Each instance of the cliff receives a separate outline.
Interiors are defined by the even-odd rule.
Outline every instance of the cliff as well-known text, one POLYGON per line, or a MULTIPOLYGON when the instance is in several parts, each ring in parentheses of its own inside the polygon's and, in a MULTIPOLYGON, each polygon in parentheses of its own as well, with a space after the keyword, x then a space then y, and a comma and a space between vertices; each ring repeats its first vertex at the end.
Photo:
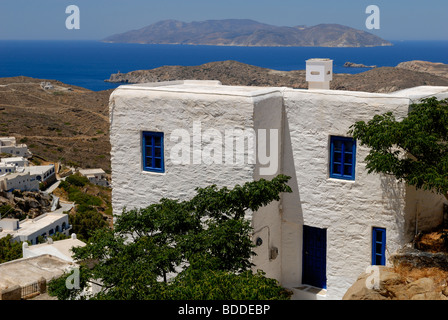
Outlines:
POLYGON ((211 20, 187 23, 174 20, 164 20, 140 29, 110 36, 103 40, 104 42, 119 43, 164 44, 199 45, 240 46, 310 46, 333 47, 356 47, 389 46, 393 44, 370 33, 337 24, 322 24, 310 27, 301 26, 291 27, 274 26, 246 19, 228 19, 224 20, 211 20))

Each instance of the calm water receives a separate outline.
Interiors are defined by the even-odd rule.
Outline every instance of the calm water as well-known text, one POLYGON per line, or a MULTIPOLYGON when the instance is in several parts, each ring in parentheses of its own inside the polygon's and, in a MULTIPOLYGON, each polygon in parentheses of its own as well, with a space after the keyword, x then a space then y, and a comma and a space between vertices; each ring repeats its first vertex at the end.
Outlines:
POLYGON ((421 60, 448 63, 448 41, 415 41, 395 42, 393 47, 354 48, 291 47, 232 47, 210 46, 156 45, 124 44, 112 44, 93 41, 0 41, 0 77, 25 76, 44 79, 54 79, 69 84, 83 87, 97 91, 116 87, 119 85, 103 82, 113 73, 155 68, 165 65, 181 65, 185 66, 198 65, 208 62, 226 60, 235 60, 245 63, 262 67, 288 71, 293 70, 305 69, 305 61, 310 58, 330 58, 334 60, 334 73, 356 73, 366 71, 366 69, 344 68, 343 64, 348 61, 369 65, 386 66, 395 66, 400 62, 412 60, 421 60))

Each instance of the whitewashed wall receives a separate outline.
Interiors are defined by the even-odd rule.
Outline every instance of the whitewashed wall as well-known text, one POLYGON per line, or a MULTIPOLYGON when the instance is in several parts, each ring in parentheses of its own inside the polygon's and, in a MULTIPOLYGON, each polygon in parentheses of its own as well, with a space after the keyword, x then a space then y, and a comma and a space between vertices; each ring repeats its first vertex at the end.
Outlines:
MULTIPOLYGON (((159 201, 163 197, 185 199, 194 195, 194 188, 213 184, 230 187, 260 178, 271 178, 280 173, 291 176, 290 184, 293 194, 283 194, 280 202, 275 202, 253 214, 254 242, 259 237, 263 242, 257 249, 253 262, 269 276, 279 280, 286 288, 301 286, 303 225, 327 229, 327 286, 326 299, 340 299, 371 262, 372 227, 382 227, 387 229, 387 256, 409 241, 415 227, 415 212, 419 212, 419 223, 429 225, 440 221, 440 211, 444 201, 438 196, 412 190, 388 176, 366 173, 364 160, 369 150, 358 143, 356 158, 356 181, 329 179, 329 150, 330 136, 348 136, 349 127, 357 121, 370 119, 376 114, 392 111, 398 119, 406 116, 410 100, 408 96, 325 90, 296 90, 284 88, 268 88, 219 86, 216 82, 198 81, 175 82, 127 86, 122 86, 115 90, 110 99, 112 182, 112 197, 114 214, 120 214, 123 208, 142 208, 159 201), (260 174, 263 165, 246 163, 242 165, 218 164, 174 164, 170 159, 170 150, 178 142, 169 140, 174 129, 186 129, 192 134, 194 121, 201 123, 201 130, 216 129, 222 133, 231 128, 244 130, 273 129, 278 130, 278 169, 274 172, 260 174), (165 174, 142 171, 141 131, 157 131, 165 133, 165 174), (432 215, 432 208, 435 203, 439 215, 432 215)), ((202 141, 199 149, 207 148, 209 143, 202 141)))
MULTIPOLYGON (((259 94, 265 94, 257 88, 248 89, 235 87, 209 86, 200 81, 196 86, 186 85, 182 83, 172 83, 165 87, 123 86, 114 91, 110 99, 110 116, 111 124, 110 137, 112 148, 111 152, 112 172, 112 193, 114 214, 120 214, 124 206, 128 209, 142 208, 159 201, 162 197, 186 199, 194 195, 196 187, 204 187, 214 184, 220 187, 224 186, 231 187, 254 179, 255 164, 251 164, 246 161, 244 165, 193 163, 185 165, 173 164, 170 158, 170 149, 179 142, 170 140, 170 134, 176 129, 186 129, 193 135, 193 122, 200 122, 202 131, 216 129, 224 133, 226 129, 235 128, 245 130, 254 128, 254 98, 259 94), (156 131, 165 133, 165 173, 151 173, 142 170, 141 131, 156 131)), ((207 148, 207 142, 202 141, 201 149, 207 148)), ((193 150, 193 139, 191 139, 191 150, 193 150)))
MULTIPOLYGON (((392 111, 398 116, 406 116, 408 108, 408 99, 391 97, 384 95, 353 92, 330 91, 286 90, 284 94, 287 125, 289 130, 285 130, 285 141, 290 139, 291 147, 285 150, 284 171, 290 174, 294 174, 297 182, 295 194, 284 196, 283 207, 285 220, 293 222, 298 226, 302 223, 309 226, 327 229, 327 299, 340 299, 348 288, 371 262, 371 227, 383 227, 387 229, 387 244, 390 252, 397 248, 403 243, 397 235, 404 224, 405 193, 401 186, 393 181, 385 180, 379 175, 367 174, 363 160, 368 153, 367 149, 357 145, 356 166, 356 181, 349 181, 329 178, 329 148, 330 136, 348 136, 349 127, 356 121, 369 120, 376 114, 392 111)), ((301 271, 287 274, 286 270, 301 270, 302 259, 301 255, 287 262, 289 267, 284 266, 283 282, 293 287, 301 284, 301 271)), ((290 244, 288 251, 301 252, 300 242, 302 237, 301 230, 290 231, 291 241, 285 237, 285 242, 290 244), (292 244, 297 241, 296 249, 292 244)))

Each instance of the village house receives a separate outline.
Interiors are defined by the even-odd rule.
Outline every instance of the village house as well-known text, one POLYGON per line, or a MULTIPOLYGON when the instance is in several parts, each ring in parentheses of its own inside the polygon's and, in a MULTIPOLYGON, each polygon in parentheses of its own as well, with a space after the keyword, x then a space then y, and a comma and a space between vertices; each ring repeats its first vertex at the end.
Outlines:
POLYGON ((13 158, 5 158, 0 160, 0 191, 11 191, 15 189, 23 191, 39 191, 39 184, 50 185, 56 181, 56 176, 54 164, 39 166, 29 166, 28 160, 22 157, 17 157, 13 158))
POLYGON ((28 241, 32 244, 39 244, 39 237, 43 237, 45 239, 57 233, 68 235, 71 228, 68 219, 68 214, 56 212, 47 212, 33 219, 26 219, 22 221, 18 219, 5 218, 0 220, 0 238, 10 235, 12 236, 11 241, 20 242, 28 241))
POLYGON ((253 258, 254 269, 262 269, 266 274, 294 292, 293 299, 340 299, 366 268, 372 265, 389 265, 389 256, 413 239, 416 232, 438 226, 443 220, 444 198, 428 191, 421 191, 396 181, 393 177, 367 173, 364 160, 369 151, 348 135, 349 127, 357 121, 370 120, 374 115, 392 111, 399 120, 408 114, 410 104, 431 96, 448 98, 448 87, 418 87, 391 94, 328 90, 332 76, 332 61, 327 59, 307 60, 307 80, 310 85, 309 89, 262 87, 224 86, 217 81, 177 81, 119 86, 110 97, 110 129, 112 176, 112 201, 114 214, 120 214, 123 209, 143 208, 164 198, 188 199, 195 194, 195 188, 213 185, 231 187, 261 178, 270 179, 279 174, 289 175, 293 193, 282 194, 280 201, 272 203, 249 216, 254 230, 253 238, 257 255, 253 258))
POLYGON ((25 172, 29 173, 32 177, 40 183, 43 183, 47 185, 50 185, 56 181, 56 176, 54 163, 49 165, 35 166, 31 166, 25 167, 24 172, 25 172))
POLYGON ((73 254, 72 248, 77 247, 84 247, 86 244, 78 239, 77 238, 75 233, 72 233, 68 239, 53 241, 52 238, 48 237, 46 242, 38 244, 30 245, 25 241, 22 245, 23 258, 27 258, 36 257, 42 255, 51 255, 53 256, 69 262, 75 262, 72 256, 73 254))
POLYGON ((10 191, 14 190, 29 191, 39 191, 39 182, 28 172, 16 172, 0 176, 0 191, 10 191))
POLYGON ((4 153, 14 155, 12 156, 24 157, 28 158, 32 156, 32 154, 28 149, 27 145, 25 144, 17 144, 16 142, 16 138, 14 137, 0 137, 0 154, 4 153))
POLYGON ((80 169, 78 172, 83 176, 89 179, 89 182, 93 184, 101 186, 108 187, 109 185, 106 174, 104 170, 100 168, 95 168, 97 169, 80 169))

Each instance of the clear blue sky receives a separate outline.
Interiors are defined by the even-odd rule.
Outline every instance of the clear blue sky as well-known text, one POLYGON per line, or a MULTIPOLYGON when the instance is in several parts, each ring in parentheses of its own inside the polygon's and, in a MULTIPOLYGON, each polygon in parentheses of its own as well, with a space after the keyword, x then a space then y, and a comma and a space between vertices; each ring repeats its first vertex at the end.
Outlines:
POLYGON ((98 40, 113 34, 143 27, 164 19, 174 19, 187 22, 213 19, 246 18, 269 24, 286 26, 303 25, 311 26, 322 23, 336 23, 367 31, 389 40, 448 40, 448 0, 322 0, 227 0, 223 1, 207 0, 29 0, 0 0, 0 39, 53 40, 98 40), (368 16, 365 12, 367 5, 377 5, 381 11, 380 30, 369 30, 364 26, 368 16), (65 21, 69 15, 64 12, 68 5, 77 5, 80 10, 80 30, 66 30, 65 21))

